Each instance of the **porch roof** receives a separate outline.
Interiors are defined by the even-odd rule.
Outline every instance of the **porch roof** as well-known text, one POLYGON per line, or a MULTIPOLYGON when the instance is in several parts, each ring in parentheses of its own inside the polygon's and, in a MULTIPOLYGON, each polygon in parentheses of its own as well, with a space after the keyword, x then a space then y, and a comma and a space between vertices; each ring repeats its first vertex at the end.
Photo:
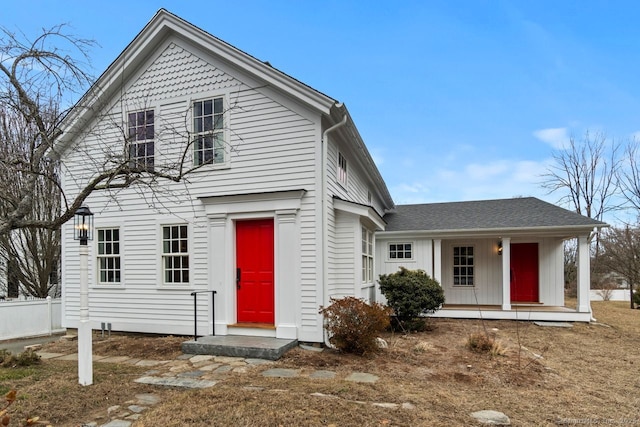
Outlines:
POLYGON ((421 231, 439 232, 450 231, 477 231, 531 229, 583 229, 587 231, 594 228, 607 227, 606 223, 592 219, 533 197, 520 198, 426 204, 398 205, 394 211, 385 214, 384 219, 387 223, 386 232, 421 231))

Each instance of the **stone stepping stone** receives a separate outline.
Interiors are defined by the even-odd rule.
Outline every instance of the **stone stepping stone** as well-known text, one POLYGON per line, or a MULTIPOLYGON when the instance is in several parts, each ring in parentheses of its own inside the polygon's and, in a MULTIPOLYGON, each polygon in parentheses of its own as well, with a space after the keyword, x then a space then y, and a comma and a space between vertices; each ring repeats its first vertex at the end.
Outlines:
POLYGON ((216 356, 208 355, 197 355, 190 358, 189 357, 189 361, 192 363, 195 363, 211 361, 216 356))
POLYGON ((132 423, 131 421, 119 420, 113 420, 108 423, 101 426, 104 427, 129 427, 133 424, 132 423))
POLYGON ((262 374, 265 377, 289 378, 293 378, 299 376, 299 370, 293 369, 276 368, 263 371, 262 374))
POLYGON ((152 367, 168 363, 169 361, 148 360, 147 360, 142 360, 138 361, 135 365, 137 366, 148 367, 152 367))
POLYGON ((147 393, 143 393, 141 394, 137 394, 135 397, 138 403, 144 405, 154 405, 160 402, 160 398, 157 396, 153 394, 147 393))
POLYGON ((127 407, 131 412, 138 414, 142 412, 148 408, 144 406, 135 405, 131 405, 127 407))
POLYGON ((101 362, 102 363, 122 363, 131 359, 127 356, 113 356, 111 357, 105 357, 98 360, 97 361, 101 362))
POLYGON ((335 372, 326 370, 319 370, 312 372, 309 376, 309 378, 316 379, 331 379, 335 378, 336 374, 335 372))
POLYGON ((200 377, 205 373, 202 371, 196 370, 198 371, 193 371, 183 372, 178 374, 177 377, 184 378, 196 378, 200 377))
POLYGON ((193 389, 208 388, 214 386, 217 382, 215 381, 198 379, 188 378, 162 377, 142 377, 135 380, 135 382, 145 384, 174 387, 189 388, 193 389))
POLYGON ((77 361, 78 359, 78 355, 77 353, 74 353, 59 357, 57 360, 73 361, 77 361))
POLYGON ((275 362, 273 361, 264 359, 254 358, 248 358, 244 360, 248 365, 257 366, 259 365, 272 364, 275 362))
POLYGON ((60 353, 55 353, 41 352, 37 352, 41 359, 45 360, 50 359, 55 359, 65 355, 66 354, 60 353))
POLYGON ((374 383, 378 381, 379 377, 375 375, 368 373, 354 372, 344 379, 347 381, 357 382, 360 383, 374 383))
POLYGON ((511 425, 509 417, 503 413, 498 411, 492 410, 484 410, 480 411, 474 412, 470 415, 482 424, 493 425, 500 425, 507 426, 511 425))

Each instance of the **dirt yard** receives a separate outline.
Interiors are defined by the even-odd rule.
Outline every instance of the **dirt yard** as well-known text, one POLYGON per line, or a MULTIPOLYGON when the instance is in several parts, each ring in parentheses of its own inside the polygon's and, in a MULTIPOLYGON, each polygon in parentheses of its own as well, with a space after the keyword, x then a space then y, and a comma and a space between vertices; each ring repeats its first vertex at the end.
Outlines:
MULTIPOLYGON (((505 412, 517 426, 596 424, 640 425, 640 310, 630 310, 625 302, 593 302, 597 324, 576 324, 571 328, 540 327, 528 322, 486 321, 466 320, 432 319, 433 331, 409 335, 385 334, 389 349, 369 357, 343 355, 329 350, 319 353, 295 348, 274 365, 280 367, 300 369, 302 373, 320 370, 336 371, 336 379, 314 380, 307 378, 265 378, 258 372, 275 366, 260 367, 247 373, 233 373, 212 388, 194 391, 169 389, 133 383, 148 369, 122 365, 95 363, 95 385, 83 388, 77 385, 76 362, 45 361, 39 366, 27 368, 0 368, 0 392, 18 388, 19 399, 11 409, 14 419, 37 415, 57 426, 76 426, 141 392, 158 394, 163 402, 145 412, 134 426, 230 425, 253 426, 323 425, 344 426, 398 425, 415 426, 476 426, 469 413, 489 409, 505 412), (505 355, 474 354, 465 347, 468 335, 485 329, 501 342, 505 355), (343 379, 351 372, 368 372, 381 377, 376 384, 349 383, 343 379), (410 403, 413 409, 392 409, 370 405, 374 403, 410 403), (311 393, 323 393, 324 398, 311 393)), ((94 354, 165 360, 177 357, 182 337, 113 336, 104 340, 95 338, 94 354)), ((75 342, 55 342, 44 348, 49 352, 75 352, 75 342)))

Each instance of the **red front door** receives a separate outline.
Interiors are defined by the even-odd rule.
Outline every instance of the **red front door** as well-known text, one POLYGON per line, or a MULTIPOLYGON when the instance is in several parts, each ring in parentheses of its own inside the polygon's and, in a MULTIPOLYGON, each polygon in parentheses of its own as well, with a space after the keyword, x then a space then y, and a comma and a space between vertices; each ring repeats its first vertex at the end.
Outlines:
POLYGON ((511 245, 511 302, 539 302, 539 297, 538 292, 539 282, 538 243, 521 243, 511 245))
POLYGON ((272 219, 236 221, 236 277, 237 299, 237 323, 274 323, 274 228, 272 219))

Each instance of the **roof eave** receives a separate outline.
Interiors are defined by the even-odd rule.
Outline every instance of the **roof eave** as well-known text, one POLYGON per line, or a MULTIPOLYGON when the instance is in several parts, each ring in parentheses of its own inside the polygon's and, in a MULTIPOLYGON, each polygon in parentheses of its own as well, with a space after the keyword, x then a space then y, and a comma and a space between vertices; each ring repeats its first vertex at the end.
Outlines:
POLYGON ((424 230, 407 230, 387 231, 379 232, 380 237, 407 237, 411 236, 420 237, 449 238, 470 237, 494 237, 523 236, 533 236, 546 237, 550 236, 568 238, 591 233, 594 229, 598 229, 610 226, 603 223, 604 224, 561 226, 512 227, 502 228, 486 228, 464 229, 424 230))

